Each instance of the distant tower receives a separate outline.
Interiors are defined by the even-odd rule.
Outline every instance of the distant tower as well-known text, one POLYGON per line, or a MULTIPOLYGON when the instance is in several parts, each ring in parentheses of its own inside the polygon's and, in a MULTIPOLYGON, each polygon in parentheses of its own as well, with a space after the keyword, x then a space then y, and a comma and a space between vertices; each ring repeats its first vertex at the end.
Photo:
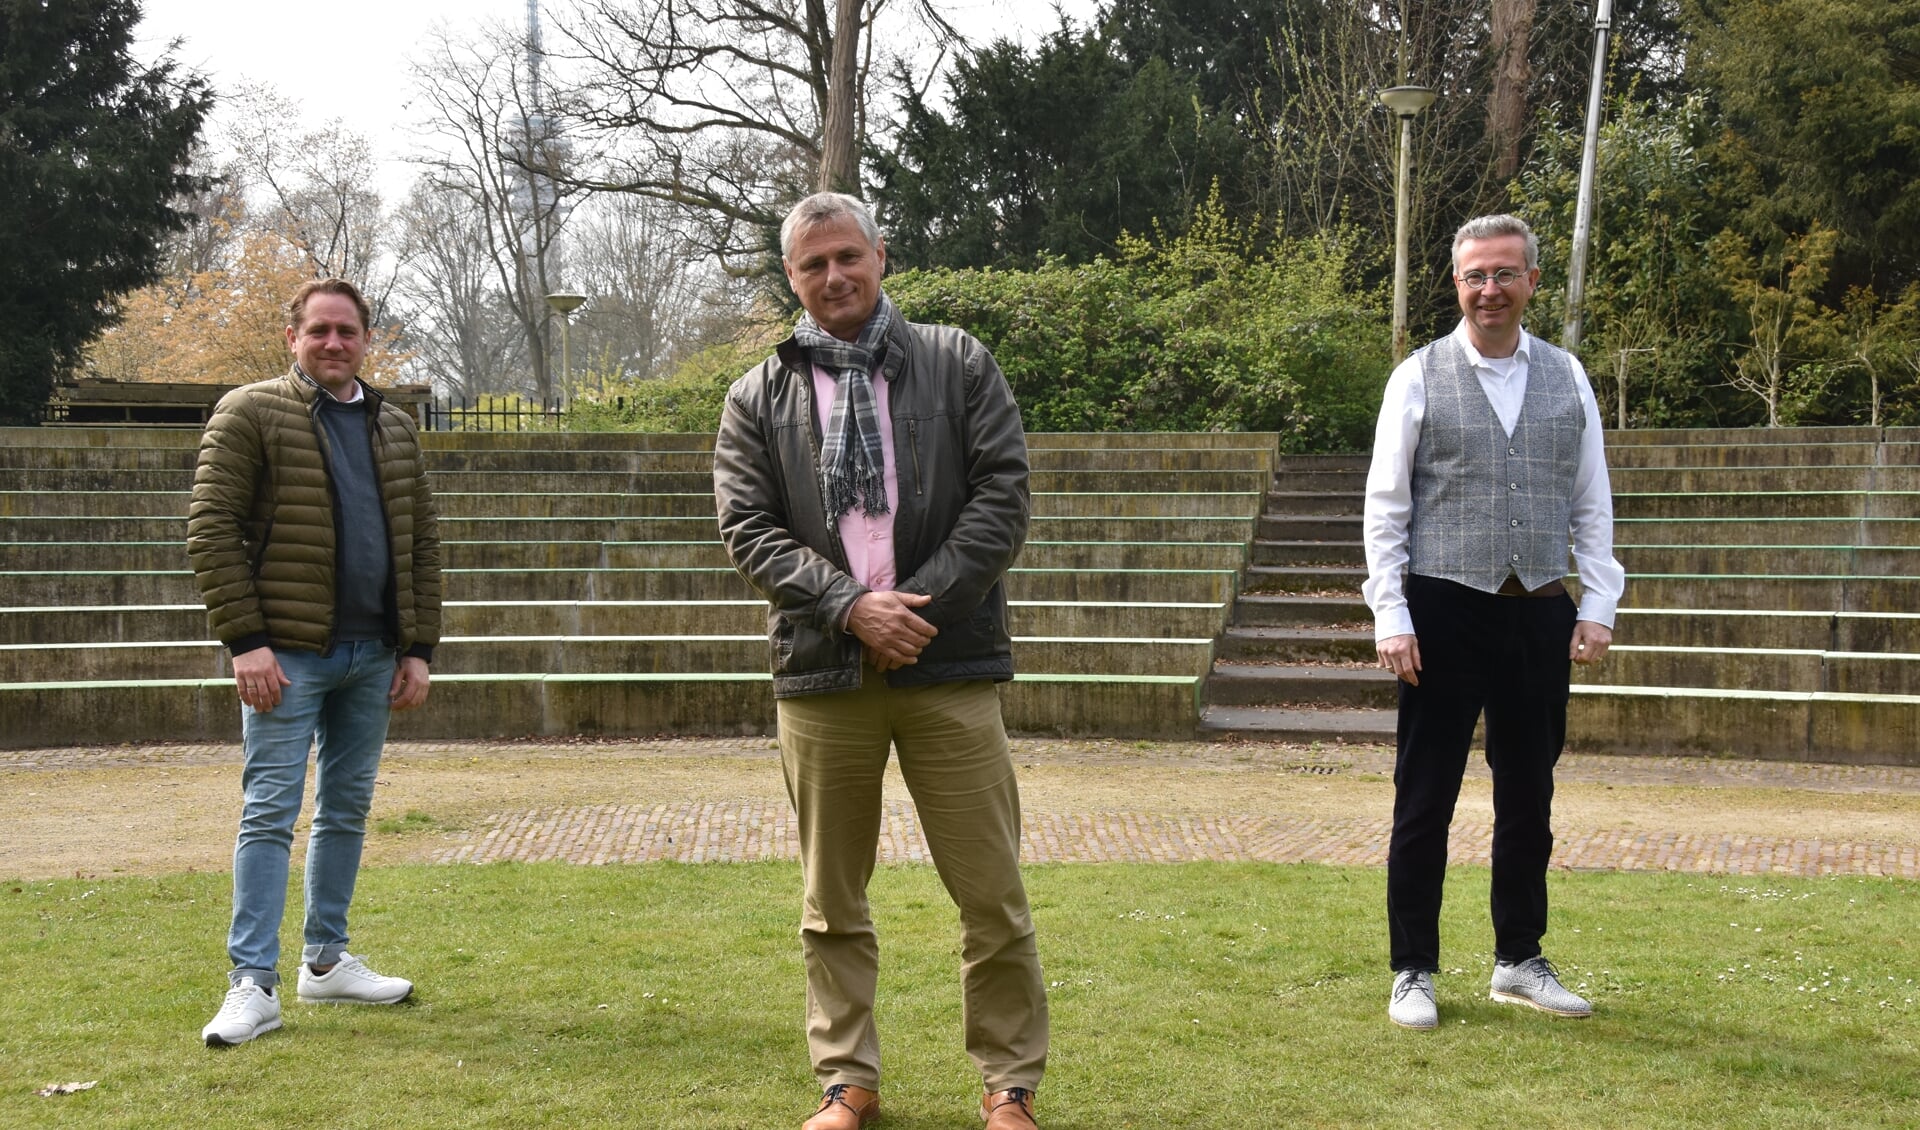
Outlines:
POLYGON ((535 286, 551 289, 558 283, 551 271, 563 270, 559 244, 560 194, 554 176, 565 163, 569 149, 547 107, 542 71, 544 56, 538 0, 527 0, 526 69, 528 83, 520 151, 522 188, 515 192, 515 204, 529 230, 534 251, 535 286))
POLYGON ((544 107, 544 96, 541 83, 541 63, 543 48, 539 18, 538 0, 527 0, 527 67, 529 78, 531 104, 537 115, 544 107))

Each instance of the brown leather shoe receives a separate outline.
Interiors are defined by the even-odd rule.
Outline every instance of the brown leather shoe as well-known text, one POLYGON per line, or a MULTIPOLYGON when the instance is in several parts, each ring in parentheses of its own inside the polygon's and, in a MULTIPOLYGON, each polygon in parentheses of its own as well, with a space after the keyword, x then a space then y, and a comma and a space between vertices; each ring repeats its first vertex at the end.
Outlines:
POLYGON ((981 1111, 987 1130, 1038 1130, 1033 1114, 1034 1092, 1025 1088, 1016 1087, 988 1094, 982 1099, 981 1111))
POLYGON ((877 1092, 846 1084, 836 1084, 827 1088, 814 1115, 803 1124, 801 1130, 856 1130, 880 1119, 879 1096, 877 1092))

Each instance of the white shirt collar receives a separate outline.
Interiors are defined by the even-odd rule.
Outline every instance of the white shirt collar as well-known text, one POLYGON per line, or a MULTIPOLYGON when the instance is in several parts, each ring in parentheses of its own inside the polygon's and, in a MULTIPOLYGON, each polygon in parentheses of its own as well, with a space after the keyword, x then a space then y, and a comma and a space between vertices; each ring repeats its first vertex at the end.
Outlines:
MULTIPOLYGON (((1493 367, 1473 344, 1467 329, 1467 324, 1464 318, 1457 324, 1452 335, 1463 350, 1473 367, 1490 371, 1495 371, 1493 367)), ((1522 327, 1520 331, 1519 341, 1511 360, 1526 364, 1529 359, 1532 336, 1522 327)))

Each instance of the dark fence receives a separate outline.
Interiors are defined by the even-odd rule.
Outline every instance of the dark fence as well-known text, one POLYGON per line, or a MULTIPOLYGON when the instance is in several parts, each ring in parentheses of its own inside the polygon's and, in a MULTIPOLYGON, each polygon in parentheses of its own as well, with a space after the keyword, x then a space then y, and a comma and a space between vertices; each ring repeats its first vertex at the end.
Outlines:
POLYGON ((472 400, 461 398, 435 398, 422 403, 419 408, 421 428, 426 431, 524 431, 557 430, 565 411, 565 404, 558 398, 545 402, 520 401, 502 404, 497 398, 480 398, 472 400))

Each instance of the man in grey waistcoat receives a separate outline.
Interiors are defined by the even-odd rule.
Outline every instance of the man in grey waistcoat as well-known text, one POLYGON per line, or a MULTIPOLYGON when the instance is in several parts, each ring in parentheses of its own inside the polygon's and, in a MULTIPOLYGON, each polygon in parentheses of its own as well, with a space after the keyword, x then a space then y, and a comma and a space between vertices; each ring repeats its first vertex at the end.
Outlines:
POLYGON ((1476 724, 1484 711, 1486 756, 1493 780, 1492 915, 1495 939, 1490 998, 1566 1017, 1590 1016, 1591 1004, 1563 986, 1539 944, 1546 931, 1552 771, 1565 742, 1571 663, 1596 664, 1606 655, 1625 573, 1613 556, 1611 498, 1597 401, 1578 358, 1524 331, 1521 316, 1540 279, 1537 239, 1522 220, 1494 214, 1470 220, 1454 236, 1452 262, 1462 320, 1453 332, 1418 350, 1393 370, 1384 395, 1366 491, 1364 534, 1369 576, 1363 591, 1374 614, 1379 663, 1399 678, 1395 800, 1388 866, 1388 912, 1393 980, 1388 1017, 1405 1028, 1432 1029, 1439 1023, 1432 976, 1439 970, 1439 921, 1450 825, 1476 724), (1561 582, 1569 567, 1569 538, 1582 589, 1578 609, 1561 582))

